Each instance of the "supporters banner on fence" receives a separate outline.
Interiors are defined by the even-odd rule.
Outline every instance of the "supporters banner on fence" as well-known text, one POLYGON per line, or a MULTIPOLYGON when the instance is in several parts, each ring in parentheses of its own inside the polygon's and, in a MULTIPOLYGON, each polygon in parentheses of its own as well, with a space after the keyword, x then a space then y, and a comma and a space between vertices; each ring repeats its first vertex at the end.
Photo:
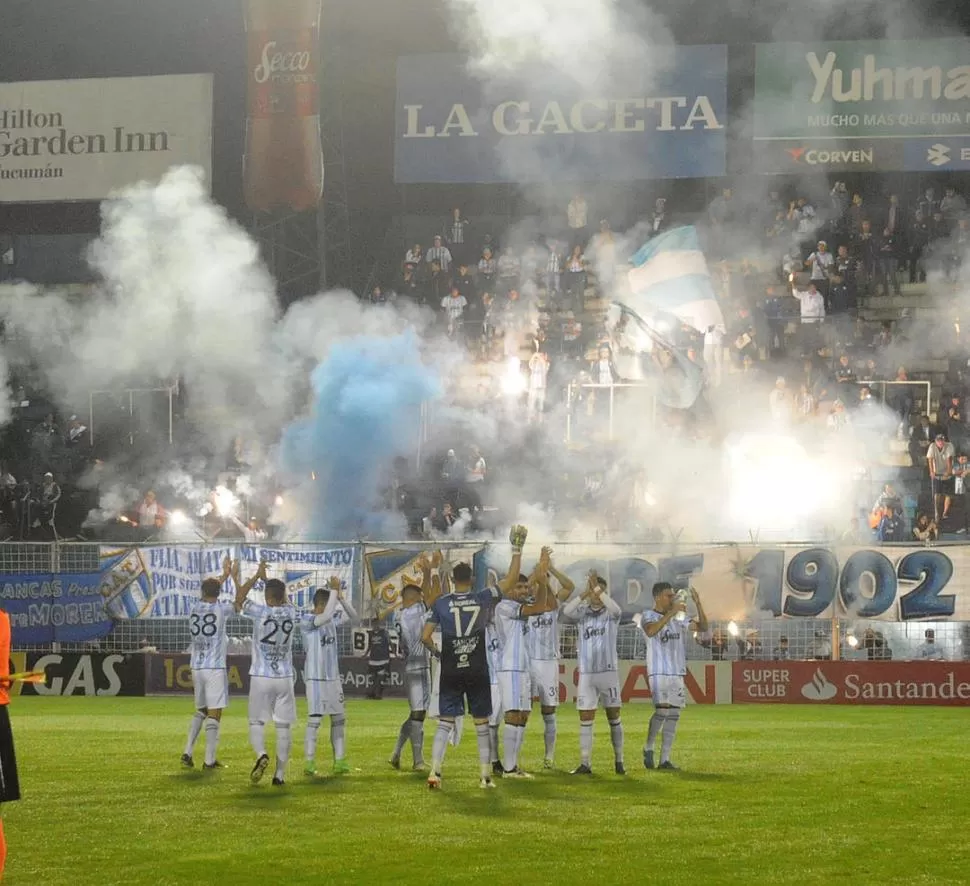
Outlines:
MULTIPOLYGON (((193 687, 191 670, 188 655, 167 655, 155 654, 144 656, 146 664, 145 681, 145 694, 191 693, 193 687)), ((369 673, 366 660, 354 657, 341 657, 340 662, 341 679, 345 696, 352 697, 364 697, 371 688, 373 679, 369 673)), ((250 655, 230 655, 227 662, 229 689, 230 695, 248 695, 250 679, 249 675, 250 655)), ((390 675, 385 686, 385 697, 404 697, 404 681, 403 660, 396 659, 391 662, 390 675)), ((297 676, 295 687, 298 694, 306 693, 303 678, 303 656, 295 655, 294 663, 297 676)))
POLYGON ((10 694, 29 696, 140 696, 145 695, 146 657, 143 653, 120 654, 74 654, 13 652, 11 656, 11 672, 45 671, 47 676, 45 684, 15 682, 10 689, 10 694))
POLYGON ((117 189, 142 181, 157 182, 172 166, 191 165, 203 169, 207 183, 211 177, 212 153, 212 75, 206 74, 0 83, 0 202, 21 202, 101 200, 117 189))
POLYGON ((326 585, 331 577, 337 577, 359 611, 360 598, 357 592, 356 568, 359 546, 351 545, 340 547, 301 544, 280 546, 243 545, 238 548, 238 558, 241 562, 242 576, 244 580, 255 571, 261 560, 267 560, 267 577, 282 579, 286 585, 289 599, 298 609, 309 609, 312 605, 312 597, 315 589, 326 585))
MULTIPOLYGON (((100 554, 100 592, 104 599, 104 607, 110 617, 117 619, 186 617, 193 601, 199 600, 202 579, 220 576, 225 558, 237 559, 239 555, 237 545, 212 546, 152 545, 139 547, 121 548, 102 546, 100 554)), ((231 580, 223 587, 223 599, 232 600, 234 593, 231 580)))
POLYGON ((724 45, 665 47, 657 52, 641 92, 629 88, 616 96, 585 89, 559 72, 537 65, 489 77, 487 86, 469 72, 469 60, 457 54, 405 55, 398 60, 396 122, 395 179, 398 183, 471 183, 624 180, 721 176, 725 173, 727 52, 724 45))
MULTIPOLYGON (((419 556, 423 553, 430 557, 433 551, 426 545, 417 544, 391 547, 372 545, 364 546, 363 559, 363 608, 358 609, 362 617, 373 617, 378 611, 399 606, 401 590, 406 583, 422 584, 422 572, 417 563, 419 556)), ((439 549, 446 564, 453 564, 464 561, 472 564, 479 588, 494 580, 494 573, 489 573, 486 556, 487 550, 484 544, 450 544, 444 543, 439 549)))
POLYGON ((106 612, 100 589, 100 576, 96 574, 37 574, 33 575, 6 575, 0 578, 0 607, 10 615, 12 647, 47 645, 53 643, 78 643, 92 641, 108 634, 114 624, 106 612))
POLYGON ((756 49, 755 169, 773 173, 849 170, 941 170, 970 169, 970 70, 965 63, 970 53, 970 39, 951 38, 937 40, 857 41, 761 44, 756 49))
POLYGON ((885 705, 970 705, 970 662, 817 661, 790 661, 786 662, 733 662, 733 703, 755 703, 885 705))
MULTIPOLYGON (((694 586, 701 595, 709 618, 722 620, 758 617, 840 617, 902 621, 919 619, 970 620, 970 548, 963 546, 942 547, 896 546, 875 548, 804 546, 773 547, 752 545, 698 546, 680 545, 672 556, 669 548, 563 544, 555 547, 555 563, 579 586, 584 586, 590 568, 607 578, 614 597, 628 615, 652 607, 651 588, 656 581, 669 581, 676 587, 694 586)), ((539 552, 527 549, 526 563, 529 569, 539 552)))

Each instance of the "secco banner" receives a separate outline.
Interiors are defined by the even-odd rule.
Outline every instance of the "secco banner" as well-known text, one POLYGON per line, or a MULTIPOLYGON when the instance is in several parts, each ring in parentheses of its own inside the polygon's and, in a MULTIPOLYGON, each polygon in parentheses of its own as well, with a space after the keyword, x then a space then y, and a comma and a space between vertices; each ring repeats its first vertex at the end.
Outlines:
MULTIPOLYGON (((145 694, 185 694, 193 692, 192 675, 188 655, 169 655, 155 654, 145 656, 145 694)), ((372 684, 366 660, 350 657, 340 657, 341 680, 345 697, 359 697, 366 695, 372 684)), ((228 680, 230 696, 246 696, 249 690, 250 655, 229 655, 227 661, 228 680)), ((404 697, 404 681, 403 660, 392 659, 385 689, 385 697, 404 697)), ((293 657, 297 676, 295 687, 297 695, 305 695, 305 685, 303 679, 303 657, 299 655, 293 657)))
POLYGON ((113 622, 106 612, 98 574, 45 574, 4 576, 0 580, 0 607, 9 614, 11 625, 11 647, 40 646, 55 643, 83 643, 104 637, 112 630, 113 622))
POLYGON ((101 200, 115 190, 141 181, 156 182, 173 166, 190 165, 203 169, 207 183, 211 178, 212 152, 212 76, 208 74, 0 83, 0 202, 21 202, 101 200))
POLYGON ((761 44, 756 49, 756 87, 754 132, 756 169, 772 173, 788 173, 818 169, 831 171, 968 169, 970 160, 970 39, 953 38, 934 40, 761 44))
POLYGON ((469 59, 458 55, 438 54, 405 56, 398 59, 395 149, 395 182, 400 183, 477 183, 624 180, 723 176, 725 170, 727 53, 724 45, 667 47, 657 51, 656 69, 642 78, 650 87, 614 95, 583 91, 571 79, 552 69, 527 66, 484 84, 468 71, 469 59))
POLYGON ((786 662, 733 662, 733 703, 838 704, 865 705, 970 705, 970 662, 944 662, 790 661, 786 662))
MULTIPOLYGON (((970 548, 963 546, 942 547, 896 546, 877 548, 797 546, 775 548, 743 545, 681 547, 675 556, 634 546, 587 546, 566 544, 555 548, 554 563, 582 589, 592 568, 608 580, 613 597, 629 616, 652 606, 651 588, 656 581, 667 581, 677 588, 692 586, 698 590, 709 618, 716 620, 794 617, 828 618, 834 615, 854 618, 905 621, 921 619, 970 621, 970 548)), ((532 563, 538 552, 526 551, 526 563, 532 563)))
POLYGON ((44 684, 14 683, 10 692, 17 695, 64 696, 141 696, 145 694, 145 655, 140 653, 122 654, 49 654, 16 652, 11 655, 11 668, 13 672, 43 670, 48 674, 44 684))

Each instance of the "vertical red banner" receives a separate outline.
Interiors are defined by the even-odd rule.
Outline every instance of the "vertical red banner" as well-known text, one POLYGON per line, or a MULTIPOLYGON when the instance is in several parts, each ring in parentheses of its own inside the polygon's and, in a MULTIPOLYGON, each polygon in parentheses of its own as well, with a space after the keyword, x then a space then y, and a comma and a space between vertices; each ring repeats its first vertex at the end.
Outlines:
POLYGON ((323 193, 324 169, 321 141, 319 107, 319 84, 321 64, 320 32, 321 0, 247 0, 245 9, 248 50, 248 85, 246 143, 244 163, 244 190, 247 206, 259 211, 287 208, 297 211, 309 210, 318 205, 323 193))

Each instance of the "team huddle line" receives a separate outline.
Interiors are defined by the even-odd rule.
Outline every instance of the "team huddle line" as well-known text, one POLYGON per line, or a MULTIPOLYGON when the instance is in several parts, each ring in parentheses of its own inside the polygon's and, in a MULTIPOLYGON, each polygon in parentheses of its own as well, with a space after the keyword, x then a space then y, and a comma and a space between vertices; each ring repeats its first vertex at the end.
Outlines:
MULTIPOLYGON (((458 742, 466 712, 474 722, 482 788, 495 788, 493 777, 532 779, 518 762, 534 695, 539 695, 544 737, 544 768, 553 769, 557 733, 559 618, 577 624, 578 702, 580 725, 580 761, 570 774, 590 775, 595 711, 602 705, 609 725, 616 774, 625 775, 617 638, 622 609, 610 596, 606 580, 591 570, 583 591, 553 565, 551 548, 544 548, 530 575, 522 572, 522 552, 528 529, 518 524, 509 531, 513 554, 506 575, 493 586, 476 592, 471 565, 461 562, 447 570, 440 552, 418 557, 422 584, 404 584, 399 603, 378 613, 378 618, 397 621, 405 652, 405 681, 410 713, 402 724, 389 763, 399 770, 404 749, 410 742, 413 769, 426 771, 424 723, 427 715, 439 721, 433 737, 428 786, 439 790, 447 747, 458 742)), ((274 785, 284 785, 296 717, 293 635, 298 627, 303 637, 308 718, 304 739, 304 774, 315 776, 317 737, 324 717, 329 715, 334 774, 347 774, 344 699, 339 667, 337 628, 358 618, 335 576, 313 594, 312 612, 302 614, 287 600, 284 582, 267 578, 265 561, 248 580, 242 583, 238 565, 226 560, 220 578, 207 578, 188 616, 195 708, 181 764, 194 768, 193 751, 200 734, 205 731, 205 771, 223 767, 217 757, 222 712, 228 703, 226 619, 237 611, 254 622, 248 707, 249 737, 256 759, 249 778, 259 783, 270 765, 265 726, 272 720, 276 733, 274 785), (237 590, 233 603, 219 601, 220 591, 231 576, 237 590), (248 596, 260 580, 265 591, 263 604, 248 596)), ((688 630, 707 630, 707 618, 696 590, 677 591, 666 581, 653 586, 653 607, 635 619, 646 637, 648 679, 655 707, 643 750, 645 768, 676 769, 670 757, 680 713, 686 702, 685 679, 688 630), (688 619, 687 598, 692 600, 696 615, 688 619), (659 762, 653 753, 658 736, 661 740, 659 762)))

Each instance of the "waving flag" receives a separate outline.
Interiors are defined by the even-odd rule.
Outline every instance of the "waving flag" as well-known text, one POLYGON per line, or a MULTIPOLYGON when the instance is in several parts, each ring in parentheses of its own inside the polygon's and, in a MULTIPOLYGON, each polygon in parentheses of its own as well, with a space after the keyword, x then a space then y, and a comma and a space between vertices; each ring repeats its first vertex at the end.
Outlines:
POLYGON ((629 260, 633 267, 628 273, 631 307, 643 314, 662 312, 673 315, 686 324, 704 333, 712 326, 724 328, 724 318, 716 298, 705 258, 700 248, 696 229, 692 226, 682 226, 663 233, 647 241, 629 260))
POLYGON ((630 349, 638 353, 641 361, 641 368, 645 376, 653 377, 657 381, 656 395, 659 402, 668 407, 678 409, 688 409, 694 405, 703 387, 703 369, 690 359, 683 350, 677 347, 625 304, 613 302, 626 319, 624 338, 630 349))

